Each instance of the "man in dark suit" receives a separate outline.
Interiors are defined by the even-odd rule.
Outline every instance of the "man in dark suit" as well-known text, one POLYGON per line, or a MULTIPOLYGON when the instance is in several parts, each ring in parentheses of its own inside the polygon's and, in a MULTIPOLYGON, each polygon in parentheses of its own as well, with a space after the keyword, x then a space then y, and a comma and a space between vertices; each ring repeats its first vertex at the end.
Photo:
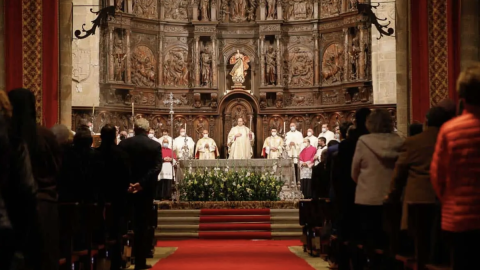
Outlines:
POLYGON ((135 136, 122 141, 119 145, 129 156, 131 164, 131 177, 130 186, 128 190, 132 195, 132 200, 134 212, 134 240, 135 270, 152 268, 146 264, 146 258, 150 250, 150 245, 151 241, 148 238, 148 227, 152 225, 151 218, 151 211, 153 207, 154 194, 156 181, 162 167, 162 156, 161 145, 147 137, 147 133, 149 129, 149 124, 146 119, 140 118, 135 121, 135 129, 134 127, 135 136))

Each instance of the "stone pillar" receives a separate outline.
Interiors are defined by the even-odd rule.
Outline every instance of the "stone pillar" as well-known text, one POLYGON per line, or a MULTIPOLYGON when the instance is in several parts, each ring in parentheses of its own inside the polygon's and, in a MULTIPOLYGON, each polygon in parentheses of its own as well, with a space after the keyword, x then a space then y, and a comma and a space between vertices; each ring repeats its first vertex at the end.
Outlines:
POLYGON ((282 2, 277 0, 277 19, 279 20, 283 20, 283 8, 281 3, 282 2))
POLYGON ((160 20, 164 20, 165 18, 165 14, 164 1, 160 1, 160 7, 159 5, 160 11, 160 20))
POLYGON ((314 85, 316 86, 320 85, 319 77, 320 71, 320 67, 319 48, 318 37, 320 36, 316 32, 312 34, 312 36, 314 40, 314 64, 315 72, 314 81, 314 85))
POLYGON ((158 85, 159 87, 163 85, 163 60, 164 56, 163 51, 163 47, 164 37, 159 35, 158 37, 159 39, 159 46, 158 50, 159 58, 158 56, 159 61, 158 62, 158 85))
POLYGON ((211 3, 210 8, 211 6, 211 17, 210 15, 211 21, 216 21, 217 19, 217 4, 216 0, 212 0, 211 3))
POLYGON ((319 0, 315 0, 313 4, 314 4, 314 10, 313 19, 318 19, 319 17, 319 0))
POLYGON ((192 11, 192 21, 198 21, 199 19, 199 2, 200 1, 196 0, 193 3, 192 8, 193 6, 192 11))
POLYGON ((126 83, 129 84, 131 83, 131 56, 130 45, 131 29, 126 29, 126 42, 127 46, 126 51, 126 83))
POLYGON ((60 123, 71 129, 72 123, 72 15, 72 0, 59 0, 59 55, 60 53, 59 62, 59 80, 60 78, 59 100, 60 110, 59 115, 60 123))
POLYGON ((462 70, 475 61, 480 61, 480 18, 478 12, 480 8, 480 2, 477 0, 462 0, 461 3, 460 31, 460 66, 462 70))
POLYGON ((199 40, 199 36, 195 37, 195 87, 199 87, 200 85, 200 57, 199 40))
POLYGON ((282 86, 282 79, 281 81, 282 75, 282 64, 281 62, 282 56, 280 43, 281 35, 275 35, 276 43, 276 56, 277 64, 276 68, 277 74, 277 86, 282 86))
POLYGON ((265 20, 266 18, 266 5, 265 0, 260 0, 260 20, 265 20))
POLYGON ((397 113, 397 129, 400 135, 408 135, 408 127, 410 116, 410 111, 409 90, 410 86, 409 77, 410 56, 409 51, 409 33, 410 35, 409 26, 410 17, 409 6, 409 0, 396 0, 395 7, 396 12, 395 17, 404 19, 395 21, 396 63, 396 93, 397 105, 396 109, 397 113))
POLYGON ((261 78, 260 83, 261 81, 261 86, 265 86, 266 85, 265 76, 265 48, 264 44, 265 40, 265 36, 260 36, 260 60, 261 74, 261 78))
POLYGON ((365 68, 365 60, 367 56, 365 54, 365 43, 367 42, 366 37, 369 35, 365 35, 366 30, 367 30, 365 25, 361 24, 359 25, 358 26, 358 30, 360 35, 359 39, 360 47, 359 45, 360 50, 359 59, 359 64, 357 67, 357 79, 362 80, 366 79, 365 68))
POLYGON ((5 24, 4 25, 5 20, 4 1, 5 0, 0 0, 0 57, 0 90, 8 90, 4 88, 6 87, 5 80, 5 45, 4 47, 5 41, 5 28, 4 30, 5 24))
POLYGON ((349 81, 350 80, 349 73, 350 75, 349 62, 350 64, 349 57, 349 53, 348 53, 350 49, 349 44, 349 33, 348 28, 343 28, 343 32, 345 40, 344 41, 344 60, 345 58, 344 65, 344 76, 343 80, 345 81, 349 81))
POLYGON ((109 27, 108 30, 108 53, 107 51, 108 59, 108 81, 114 81, 114 62, 115 60, 113 56, 113 47, 114 39, 113 35, 114 29, 113 27, 109 27))
POLYGON ((217 52, 217 40, 216 36, 213 36, 211 37, 212 41, 212 66, 212 86, 213 88, 217 88, 218 75, 217 58, 218 53, 217 52))

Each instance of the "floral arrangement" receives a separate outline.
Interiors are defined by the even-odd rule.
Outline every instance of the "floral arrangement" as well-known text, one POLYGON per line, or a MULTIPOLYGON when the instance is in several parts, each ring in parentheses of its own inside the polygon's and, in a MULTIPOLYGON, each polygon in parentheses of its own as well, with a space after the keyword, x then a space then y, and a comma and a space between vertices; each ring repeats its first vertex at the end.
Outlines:
POLYGON ((183 180, 178 186, 178 189, 181 201, 278 201, 280 192, 284 183, 271 173, 266 172, 262 173, 256 172, 251 172, 246 170, 236 171, 215 169, 213 170, 209 169, 193 171, 187 170, 183 180))

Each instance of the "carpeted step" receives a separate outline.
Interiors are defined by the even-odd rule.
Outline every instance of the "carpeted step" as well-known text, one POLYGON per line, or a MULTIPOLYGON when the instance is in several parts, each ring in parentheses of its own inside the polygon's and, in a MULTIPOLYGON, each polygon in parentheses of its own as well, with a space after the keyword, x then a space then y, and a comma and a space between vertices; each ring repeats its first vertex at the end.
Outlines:
POLYGON ((202 210, 166 210, 160 209, 158 212, 158 216, 159 218, 164 217, 199 217, 200 215, 200 211, 202 210))
POLYGON ((202 231, 245 231, 249 230, 264 231, 270 231, 271 229, 271 224, 269 223, 229 223, 225 224, 200 224, 199 226, 199 230, 202 231))
POLYGON ((237 216, 242 215, 270 215, 270 209, 203 209, 200 211, 200 215, 205 216, 214 216, 233 215, 237 216))
POLYGON ((199 232, 198 237, 201 239, 271 239, 272 237, 270 232, 199 232))
POLYGON ((200 223, 219 223, 238 222, 270 222, 270 216, 266 215, 264 216, 200 216, 200 223))

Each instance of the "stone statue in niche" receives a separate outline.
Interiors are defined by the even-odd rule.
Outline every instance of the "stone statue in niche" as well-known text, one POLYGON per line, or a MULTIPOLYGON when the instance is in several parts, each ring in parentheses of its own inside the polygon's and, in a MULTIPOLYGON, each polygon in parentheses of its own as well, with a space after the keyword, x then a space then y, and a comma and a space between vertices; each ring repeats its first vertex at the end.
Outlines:
POLYGON ((251 21, 255 20, 255 12, 257 4, 257 0, 222 0, 220 9, 221 13, 221 20, 224 21, 225 19, 225 15, 229 13, 229 20, 232 22, 238 22, 251 21))
POLYGON ((187 20, 188 18, 188 14, 187 10, 188 4, 188 0, 164 0, 165 14, 165 19, 182 20, 187 20))
POLYGON ((116 0, 115 11, 123 11, 123 4, 124 0, 116 0))
POLYGON ((232 22, 233 21, 239 22, 244 21, 246 20, 246 16, 247 0, 232 0, 231 2, 230 13, 232 22))
POLYGON ((198 139, 199 139, 203 137, 203 130, 207 129, 208 130, 206 125, 208 124, 204 122, 204 118, 199 118, 195 130, 198 139))
POLYGON ((248 63, 249 61, 249 57, 245 55, 244 55, 237 50, 236 54, 231 57, 229 62, 234 65, 229 74, 232 76, 232 80, 234 84, 235 85, 231 88, 244 88, 243 83, 245 82, 245 78, 247 74, 247 71, 249 67, 248 63))
POLYGON ((200 0, 200 11, 201 21, 209 21, 209 13, 208 15, 209 7, 209 0, 200 0))
POLYGON ((123 34, 123 30, 119 30, 121 31, 116 31, 116 33, 114 36, 114 50, 113 54, 115 63, 114 64, 114 80, 117 81, 124 81, 125 63, 126 54, 124 48, 123 37, 122 32, 123 34))
POLYGON ((313 85, 313 58, 306 52, 297 47, 293 49, 291 54, 288 60, 288 84, 292 86, 309 86, 313 85))
POLYGON ((211 82, 211 71, 212 67, 211 66, 212 60, 212 56, 210 52, 209 47, 205 47, 200 56, 201 79, 201 85, 204 86, 209 86, 211 82))
POLYGON ((354 37, 352 41, 351 50, 350 48, 349 56, 350 60, 351 70, 350 78, 353 80, 358 79, 358 72, 360 68, 359 61, 360 50, 359 41, 358 37, 354 37))
POLYGON ((186 93, 185 93, 181 94, 181 95, 179 99, 183 106, 184 105, 189 105, 190 103, 189 99, 186 93))
POLYGON ((135 48, 132 57, 132 83, 138 86, 155 87, 155 57, 152 51, 147 47, 142 45, 135 48))
POLYGON ((357 8, 357 4, 358 0, 349 0, 349 10, 352 10, 357 8))
POLYGON ((265 62, 266 68, 266 72, 265 74, 266 78, 265 78, 268 85, 275 85, 276 81, 276 53, 275 49, 271 46, 270 45, 266 52, 266 64, 265 62))
POLYGON ((174 125, 175 129, 174 132, 176 133, 175 136, 175 137, 179 135, 180 131, 180 129, 185 128, 185 126, 186 120, 183 118, 178 118, 176 119, 175 120, 174 125))
POLYGON ((187 59, 187 50, 183 49, 174 49, 170 50, 166 58, 164 66, 164 83, 166 86, 187 87, 188 83, 189 73, 187 59))
POLYGON ((314 6, 314 4, 312 0, 288 0, 286 3, 286 16, 288 20, 304 20, 313 18, 314 6))
POLYGON ((133 13, 138 16, 141 17, 151 19, 156 19, 157 17, 157 0, 134 0, 133 5, 133 13))
POLYGON ((234 127, 237 123, 238 118, 240 118, 244 119, 244 123, 248 123, 246 122, 250 120, 247 117, 246 119, 247 114, 246 109, 241 105, 237 105, 232 111, 232 124, 234 127))
POLYGON ((332 44, 327 47, 325 51, 323 56, 322 67, 322 76, 324 83, 331 83, 340 82, 342 79, 344 71, 343 68, 344 63, 343 48, 340 44, 332 44))
POLYGON ((327 0, 321 2, 322 16, 323 17, 325 17, 325 15, 335 15, 339 13, 340 11, 340 1, 338 0, 327 0))
POLYGON ((276 19, 276 0, 267 0, 266 13, 266 19, 268 20, 272 20, 276 19))

